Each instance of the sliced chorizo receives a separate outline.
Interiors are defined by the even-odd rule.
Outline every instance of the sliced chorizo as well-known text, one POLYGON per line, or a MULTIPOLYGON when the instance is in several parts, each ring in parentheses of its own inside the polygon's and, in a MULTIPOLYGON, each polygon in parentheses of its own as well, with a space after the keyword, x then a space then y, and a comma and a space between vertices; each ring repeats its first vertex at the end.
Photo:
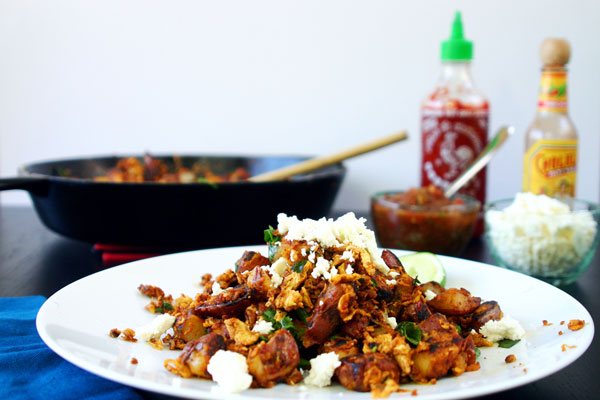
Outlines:
POLYGON ((194 375, 204 378, 210 379, 211 377, 207 371, 207 367, 211 357, 219 350, 225 349, 225 340, 221 335, 214 333, 210 333, 201 337, 201 338, 188 343, 180 356, 182 363, 187 366, 194 375))
POLYGON ((316 344, 322 344, 330 337, 332 333, 340 324, 342 320, 338 308, 338 304, 343 296, 355 293, 352 285, 343 283, 330 284, 320 295, 318 299, 311 318, 310 318, 306 332, 302 339, 303 344, 306 348, 316 344))
POLYGON ((366 392, 390 379, 397 382, 400 376, 400 370, 396 362, 384 354, 378 353, 372 353, 370 354, 359 354, 348 356, 341 360, 341 364, 335 371, 335 376, 343 386, 350 390, 366 392))
POLYGON ((427 305, 434 310, 446 315, 463 315, 471 313, 480 305, 481 299, 478 297, 471 296, 470 292, 463 288, 460 289, 452 288, 444 291, 431 300, 427 302, 427 305))
POLYGON ((296 342, 292 335, 285 329, 278 329, 267 342, 261 342, 251 348, 248 354, 247 361, 249 373, 254 377, 261 387, 271 387, 278 382, 283 380, 295 370, 299 363, 300 359, 300 353, 296 342))
POLYGON ((192 311, 194 314, 200 317, 209 317, 238 316, 243 314, 248 306, 249 306, 255 302, 254 298, 256 291, 247 287, 246 285, 241 285, 233 288, 230 288, 215 296, 213 296, 205 302, 195 307, 192 311))

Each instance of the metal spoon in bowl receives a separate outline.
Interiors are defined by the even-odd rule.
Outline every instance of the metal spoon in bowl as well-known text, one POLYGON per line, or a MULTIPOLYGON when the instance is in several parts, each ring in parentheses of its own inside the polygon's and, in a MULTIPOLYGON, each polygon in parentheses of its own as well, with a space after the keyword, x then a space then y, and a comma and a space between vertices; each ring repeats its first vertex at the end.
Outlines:
POLYGON ((487 164, 505 141, 510 136, 514 133, 514 127, 510 126, 503 126, 498 131, 492 140, 487 145, 474 162, 457 178, 452 182, 444 192, 444 194, 448 199, 452 196, 461 188, 487 164))

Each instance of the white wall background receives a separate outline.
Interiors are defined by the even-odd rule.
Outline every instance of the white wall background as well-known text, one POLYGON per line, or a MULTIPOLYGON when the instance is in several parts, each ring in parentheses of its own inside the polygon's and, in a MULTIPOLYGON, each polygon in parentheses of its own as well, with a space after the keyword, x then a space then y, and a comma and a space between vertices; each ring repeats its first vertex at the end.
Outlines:
MULTIPOLYGON (((282 1, 184 1, 118 0, 86 1, 0 0, 0 174, 14 176, 19 165, 36 160, 115 153, 154 153, 326 154, 406 127, 411 135, 411 140, 348 162, 349 172, 337 202, 337 208, 367 210, 369 194, 377 190, 405 188, 419 184, 420 143, 419 136, 419 107, 421 99, 432 89, 439 75, 439 42, 448 36, 454 10, 462 9, 466 35, 476 43, 473 73, 478 85, 491 101, 491 127, 512 122, 518 131, 489 166, 488 200, 511 196, 521 188, 523 134, 535 112, 540 63, 538 53, 540 43, 547 36, 566 37, 573 47, 569 81, 569 107, 580 137, 578 197, 598 201, 600 133, 600 53, 598 49, 600 6, 599 1, 410 1, 282 1)), ((30 204, 26 193, 17 191, 1 193, 3 204, 30 204)))

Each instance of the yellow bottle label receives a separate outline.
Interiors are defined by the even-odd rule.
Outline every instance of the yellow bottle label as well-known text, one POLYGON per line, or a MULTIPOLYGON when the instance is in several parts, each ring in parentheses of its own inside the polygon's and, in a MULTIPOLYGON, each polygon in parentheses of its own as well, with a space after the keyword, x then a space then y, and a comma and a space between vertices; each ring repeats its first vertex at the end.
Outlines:
POLYGON ((554 197, 575 197, 576 172, 577 156, 577 140, 540 140, 527 151, 524 158, 524 168, 523 191, 530 192, 537 194, 544 194, 554 197))
POLYGON ((562 70, 543 70, 540 83, 538 102, 538 110, 560 112, 567 112, 567 80, 566 71, 562 70))

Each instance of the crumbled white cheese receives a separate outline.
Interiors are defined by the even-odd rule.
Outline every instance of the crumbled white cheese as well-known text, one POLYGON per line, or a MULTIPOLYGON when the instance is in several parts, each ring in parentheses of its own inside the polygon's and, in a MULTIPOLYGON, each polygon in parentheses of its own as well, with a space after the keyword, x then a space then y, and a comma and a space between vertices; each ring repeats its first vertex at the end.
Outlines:
POLYGON ((323 257, 319 257, 316 262, 315 268, 312 270, 311 276, 316 279, 322 276, 326 279, 329 280, 338 274, 338 272, 334 265, 333 267, 330 262, 323 257))
POLYGON ((503 339, 518 340, 522 339, 525 335, 525 332, 517 320, 505 315, 500 321, 492 320, 485 323, 478 331, 488 340, 493 342, 497 342, 503 339))
POLYGON ((437 295, 436 293, 429 289, 427 289, 424 294, 424 296, 426 301, 429 301, 436 297, 437 295))
POLYGON ((332 280, 330 279, 338 275, 338 269, 334 266, 332 266, 330 270, 330 277, 326 279, 332 280))
POLYGON ((387 317, 387 321, 392 328, 393 329, 395 329, 397 326, 397 321, 395 317, 387 317))
POLYGON ((346 274, 352 274, 354 271, 352 266, 348 265, 347 264, 345 271, 346 274))
POLYGON ((215 281, 212 286, 212 295, 214 296, 218 295, 224 291, 221 287, 219 283, 215 281))
POLYGON ((395 278, 399 276, 401 276, 399 275, 401 274, 396 271, 390 271, 389 274, 390 277, 394 279, 395 278))
POLYGON ((271 286, 275 288, 279 287, 283 281, 283 277, 277 274, 273 274, 273 275, 271 278, 271 286))
POLYGON ((326 274, 330 276, 329 272, 330 266, 330 262, 323 258, 324 257, 319 257, 317 260, 315 267, 311 273, 312 277, 317 278, 320 276, 325 276, 326 274))
POLYGON ((293 263, 297 261, 296 251, 295 250, 291 250, 290 255, 290 261, 293 263))
POLYGON ((270 270, 273 274, 277 274, 282 276, 289 267, 289 266, 285 258, 281 257, 278 259, 271 265, 270 270))
POLYGON ((597 224, 589 211, 571 211, 569 207, 560 201, 544 195, 535 195, 531 193, 518 193, 512 204, 503 210, 488 210, 484 216, 489 227, 488 235, 497 252, 506 264, 529 274, 545 276, 559 275, 568 271, 572 266, 581 261, 592 245, 597 229, 597 224))
POLYGON ((394 279, 390 279, 392 280, 386 280, 385 283, 389 285, 394 285, 398 282, 394 279))
POLYGON ((269 334, 273 329, 273 323, 267 321, 263 319, 257 321, 252 330, 253 331, 265 335, 269 334))
POLYGON ((249 388, 252 382, 252 376, 248 373, 248 369, 245 357, 239 353, 223 350, 218 350, 210 359, 207 368, 213 379, 223 391, 230 393, 237 393, 249 388))
POLYGON ((135 335, 139 340, 148 341, 152 339, 158 340, 166 331, 172 327, 175 322, 175 317, 169 314, 165 313, 157 316, 148 324, 139 328, 135 329, 136 335, 135 335))
POLYGON ((346 260, 351 263, 355 262, 355 260, 353 256, 353 252, 350 250, 345 250, 340 258, 342 260, 346 260))
POLYGON ((309 261, 314 264, 315 263, 316 253, 312 252, 311 252, 308 257, 309 261))
POLYGON ((341 365, 338 354, 331 352, 321 354, 310 360, 311 368, 308 375, 304 380, 305 385, 320 387, 325 387, 331 385, 331 379, 336 368, 341 365))
POLYGON ((366 228, 364 218, 357 219, 353 212, 349 212, 336 220, 323 218, 317 221, 310 219, 305 219, 301 221, 295 216, 288 217, 287 215, 282 213, 278 215, 278 231, 285 236, 286 240, 312 241, 317 242, 324 247, 328 248, 351 244, 369 252, 377 269, 382 273, 387 274, 389 269, 385 264, 379 253, 376 242, 374 232, 366 228))
POLYGON ((301 251, 301 255, 304 257, 308 256, 307 255, 306 248, 302 248, 301 251))
POLYGON ((265 269, 271 274, 271 286, 275 288, 279 287, 283 281, 283 275, 289 266, 285 258, 281 257, 275 261, 271 266, 265 269))

